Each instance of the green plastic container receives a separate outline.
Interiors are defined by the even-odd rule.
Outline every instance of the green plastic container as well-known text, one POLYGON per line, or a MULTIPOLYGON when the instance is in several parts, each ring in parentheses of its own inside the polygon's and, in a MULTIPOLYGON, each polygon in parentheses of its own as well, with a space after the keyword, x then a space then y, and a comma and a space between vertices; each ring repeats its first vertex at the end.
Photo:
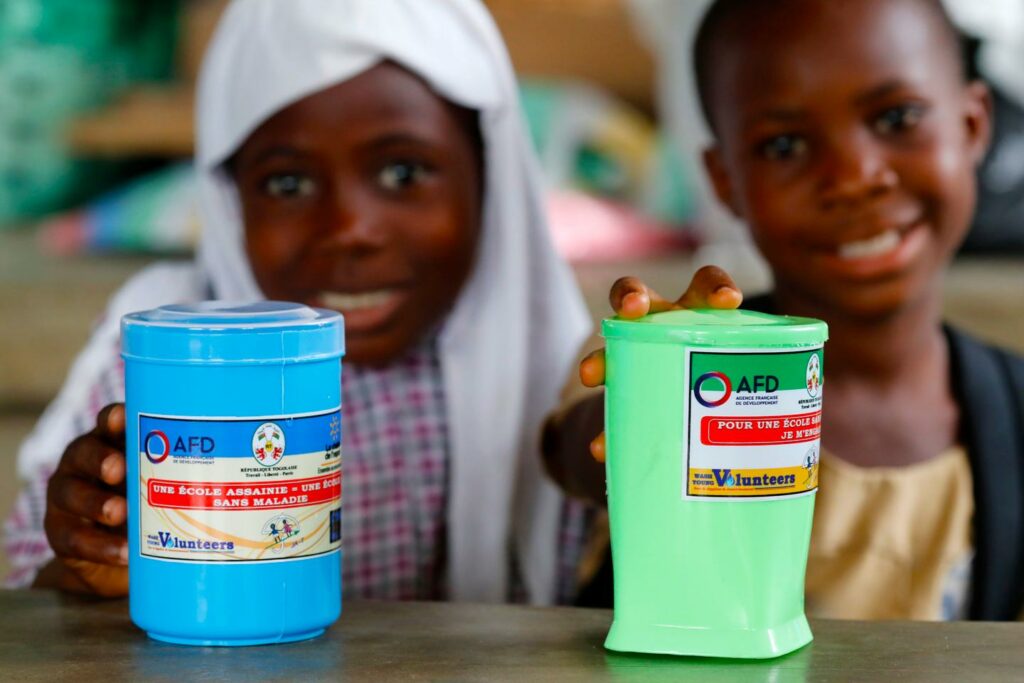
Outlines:
POLYGON ((741 311, 684 310, 657 314, 633 321, 609 319, 602 326, 607 348, 606 407, 608 496, 614 568, 615 615, 605 646, 617 651, 738 658, 773 658, 798 649, 813 639, 804 612, 804 580, 817 481, 821 415, 823 345, 828 335, 824 322, 741 311))

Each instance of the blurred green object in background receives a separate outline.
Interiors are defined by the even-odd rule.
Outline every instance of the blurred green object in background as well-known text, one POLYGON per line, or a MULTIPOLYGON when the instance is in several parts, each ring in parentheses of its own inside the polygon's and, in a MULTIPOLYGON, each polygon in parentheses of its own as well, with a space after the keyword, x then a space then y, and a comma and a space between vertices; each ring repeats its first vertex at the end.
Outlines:
POLYGON ((179 11, 179 0, 144 2, 133 0, 0 0, 0 226, 65 208, 118 181, 120 166, 109 161, 72 158, 63 139, 68 124, 76 115, 102 105, 132 82, 162 80, 171 75, 179 11))
POLYGON ((529 79, 520 84, 521 100, 530 135, 537 151, 545 177, 550 187, 562 189, 571 188, 602 198, 622 203, 679 231, 685 231, 695 214, 693 184, 674 146, 659 130, 650 116, 604 90, 579 81, 529 79))

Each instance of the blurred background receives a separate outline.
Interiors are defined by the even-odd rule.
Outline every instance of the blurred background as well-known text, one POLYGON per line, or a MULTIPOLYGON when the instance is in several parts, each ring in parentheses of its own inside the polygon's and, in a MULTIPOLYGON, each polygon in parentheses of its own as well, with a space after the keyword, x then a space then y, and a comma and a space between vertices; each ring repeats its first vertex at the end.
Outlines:
MULTIPOLYGON (((109 296, 128 276, 156 258, 188 258, 197 238, 196 200, 191 175, 193 85, 201 56, 225 2, 219 0, 0 0, 0 318, 5 326, 0 345, 0 517, 6 518, 18 486, 14 462, 18 445, 54 394, 109 296)), ((695 155, 706 138, 689 75, 688 44, 707 0, 489 0, 489 5, 507 42, 520 78, 524 111, 547 178, 549 214, 556 246, 572 262, 596 320, 605 315, 608 286, 619 275, 635 273, 667 295, 680 290, 696 267, 710 261, 726 267, 749 294, 769 288, 769 277, 741 230, 710 199, 695 155)), ((976 224, 946 284, 947 317, 984 338, 1024 352, 1024 68, 1024 0, 949 0, 950 8, 968 40, 971 66, 996 88, 996 142, 980 173, 981 201, 976 224)))

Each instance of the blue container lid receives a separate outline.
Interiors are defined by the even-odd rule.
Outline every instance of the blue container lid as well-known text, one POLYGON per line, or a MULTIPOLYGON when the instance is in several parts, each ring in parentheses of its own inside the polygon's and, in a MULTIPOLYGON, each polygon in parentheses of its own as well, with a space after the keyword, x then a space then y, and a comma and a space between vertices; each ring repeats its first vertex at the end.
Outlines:
POLYGON ((264 301, 249 303, 206 301, 196 303, 171 305, 123 316, 121 323, 122 355, 125 359, 173 363, 248 364, 305 362, 344 356, 344 320, 340 313, 289 302, 264 301))

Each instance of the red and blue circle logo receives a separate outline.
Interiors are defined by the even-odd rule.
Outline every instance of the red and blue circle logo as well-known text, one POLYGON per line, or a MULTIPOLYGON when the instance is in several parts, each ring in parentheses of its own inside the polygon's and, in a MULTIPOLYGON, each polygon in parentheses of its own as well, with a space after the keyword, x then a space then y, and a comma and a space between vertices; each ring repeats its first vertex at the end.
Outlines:
POLYGON ((727 402, 732 392, 731 382, 727 376, 721 372, 713 371, 702 375, 695 380, 693 392, 695 399, 703 406, 709 408, 719 407, 727 402))
POLYGON ((146 455, 150 462, 154 464, 158 464, 164 461, 170 453, 171 449, 169 440, 165 433, 159 430, 153 430, 147 434, 143 443, 146 455))

